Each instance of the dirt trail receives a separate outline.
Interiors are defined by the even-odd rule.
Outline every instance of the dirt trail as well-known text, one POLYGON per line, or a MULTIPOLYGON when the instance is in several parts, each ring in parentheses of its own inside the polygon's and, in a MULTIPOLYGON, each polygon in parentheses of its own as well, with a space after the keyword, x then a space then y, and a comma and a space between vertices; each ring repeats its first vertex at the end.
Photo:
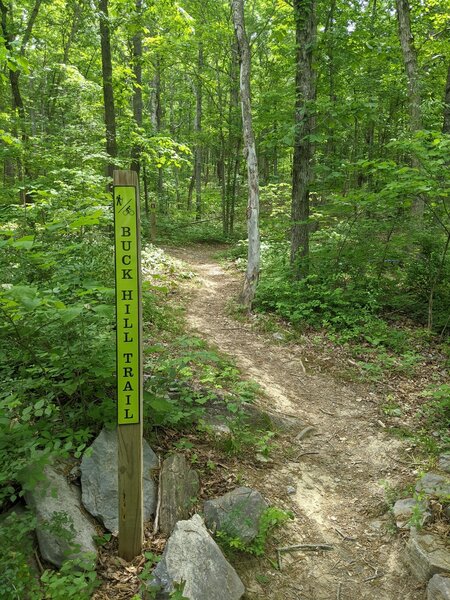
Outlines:
POLYGON ((393 531, 385 509, 383 481, 393 486, 405 479, 409 472, 400 459, 402 443, 387 436, 379 422, 378 405, 383 401, 361 385, 344 385, 327 375, 308 372, 304 348, 294 343, 279 345, 272 335, 259 333, 248 323, 240 323, 228 315, 227 302, 237 296, 242 277, 222 268, 213 258, 215 249, 210 247, 195 247, 186 249, 171 249, 170 253, 188 263, 197 274, 199 284, 194 291, 187 310, 188 325, 194 332, 235 358, 244 375, 258 382, 266 394, 260 401, 264 407, 281 414, 293 416, 316 430, 299 442, 287 434, 282 436, 272 463, 244 471, 243 482, 260 490, 272 504, 290 509, 297 517, 278 534, 280 545, 326 542, 333 545, 333 551, 319 553, 297 552, 282 554, 283 568, 281 574, 266 560, 237 567, 247 587, 246 598, 282 600, 416 600, 424 598, 423 588, 414 581, 403 564, 404 543, 393 531))

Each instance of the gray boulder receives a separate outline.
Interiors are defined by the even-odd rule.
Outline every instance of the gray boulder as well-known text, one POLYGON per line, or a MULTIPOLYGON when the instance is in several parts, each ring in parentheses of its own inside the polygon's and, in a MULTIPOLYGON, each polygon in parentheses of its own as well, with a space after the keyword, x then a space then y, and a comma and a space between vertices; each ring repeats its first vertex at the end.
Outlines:
POLYGON ((408 542, 406 548, 406 558, 412 573, 420 581, 427 582, 433 575, 437 574, 450 573, 450 552, 443 539, 433 533, 425 533, 419 532, 413 528, 408 542))
MULTIPOLYGON (((82 503, 91 515, 99 519, 106 529, 114 533, 118 532, 118 447, 116 430, 110 431, 103 429, 91 446, 89 451, 84 454, 81 464, 82 503)), ((143 448, 144 510, 144 520, 149 520, 155 510, 156 502, 156 487, 152 477, 153 470, 158 468, 158 458, 144 439, 143 448)))
POLYGON ((67 559, 79 558, 87 552, 97 556, 97 550, 92 538, 96 533, 95 527, 81 509, 80 489, 68 483, 65 476, 61 474, 53 467, 47 466, 44 471, 45 480, 38 483, 36 487, 25 495, 26 502, 35 513, 37 522, 36 532, 41 555, 47 561, 58 567, 67 559))
POLYGON ((180 454, 173 454, 163 461, 161 473, 160 484, 161 488, 160 493, 161 500, 160 511, 160 530, 165 535, 170 534, 178 521, 188 518, 190 509, 192 505, 192 499, 196 497, 200 486, 199 477, 196 471, 190 468, 184 455, 180 454))
POLYGON ((251 542, 257 535, 259 531, 259 526, 262 513, 267 509, 267 504, 260 493, 247 487, 240 487, 216 499, 205 501, 204 506, 205 524, 213 531, 222 531, 231 537, 238 538, 245 543, 251 542))
POLYGON ((450 496, 450 478, 434 473, 430 472, 424 475, 417 483, 415 488, 417 492, 424 492, 429 495, 440 497, 450 496))
POLYGON ((450 577, 445 576, 441 575, 434 575, 429 582, 427 588, 427 600, 450 600, 450 577))
POLYGON ((416 511, 418 512, 418 516, 420 520, 420 525, 423 525, 430 520, 431 516, 430 512, 428 512, 428 505, 426 502, 417 500, 413 498, 405 498, 397 501, 393 508, 393 514, 396 521, 396 524, 399 529, 408 529, 412 526, 409 523, 416 511))
POLYGON ((195 514, 190 520, 178 522, 172 534, 167 543, 161 560, 153 572, 153 578, 148 584, 148 589, 158 589, 156 596, 157 600, 164 600, 168 599, 177 586, 184 583, 183 596, 191 600, 239 600, 244 593, 245 589, 235 570, 226 560, 220 549, 209 534, 200 516, 195 514))
POLYGON ((442 454, 439 458, 438 465, 440 469, 448 473, 450 473, 450 454, 442 454))

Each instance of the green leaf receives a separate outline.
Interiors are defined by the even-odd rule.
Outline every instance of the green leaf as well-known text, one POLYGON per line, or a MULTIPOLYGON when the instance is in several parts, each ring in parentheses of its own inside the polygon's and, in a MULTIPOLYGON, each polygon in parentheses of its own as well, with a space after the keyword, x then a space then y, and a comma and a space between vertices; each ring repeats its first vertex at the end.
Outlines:
POLYGON ((63 323, 66 324, 77 318, 81 313, 85 307, 82 305, 74 305, 59 311, 60 316, 63 323))
POLYGON ((34 237, 33 235, 29 235, 10 242, 13 247, 18 248, 29 249, 33 247, 34 243, 34 237))
POLYGON ((174 407, 169 401, 164 398, 155 396, 155 395, 147 391, 144 391, 144 400, 155 412, 160 413, 168 413, 173 411, 174 407))

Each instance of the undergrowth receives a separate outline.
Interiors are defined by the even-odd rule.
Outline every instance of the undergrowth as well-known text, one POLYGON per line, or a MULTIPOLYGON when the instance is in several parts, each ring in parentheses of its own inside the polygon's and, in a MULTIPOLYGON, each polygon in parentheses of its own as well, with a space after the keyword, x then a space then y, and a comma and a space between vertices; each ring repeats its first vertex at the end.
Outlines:
POLYGON ((219 543, 225 552, 232 553, 236 551, 241 551, 256 556, 262 556, 265 552, 268 539, 271 533, 276 527, 280 527, 293 517, 292 513, 276 507, 272 506, 266 509, 262 514, 259 522, 258 533, 251 542, 246 542, 242 540, 236 532, 236 525, 233 524, 232 514, 226 528, 221 530, 217 531, 216 536, 219 543))

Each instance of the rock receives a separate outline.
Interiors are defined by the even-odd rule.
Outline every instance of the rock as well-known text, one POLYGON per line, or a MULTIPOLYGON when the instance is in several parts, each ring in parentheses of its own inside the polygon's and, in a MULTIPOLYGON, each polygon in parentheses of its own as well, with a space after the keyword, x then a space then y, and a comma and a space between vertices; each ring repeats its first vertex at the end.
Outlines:
POLYGON ((425 582, 429 580, 434 574, 450 573, 450 552, 441 538, 437 535, 433 533, 422 533, 412 528, 410 538, 406 547, 406 555, 407 561, 414 576, 419 580, 425 582))
POLYGON ((444 471, 448 473, 450 473, 450 454, 444 454, 439 457, 438 464, 439 468, 444 471))
POLYGON ((424 475, 417 483, 415 488, 417 492, 425 492, 426 494, 440 497, 445 496, 450 496, 450 478, 434 473, 430 472, 424 475))
POLYGON ((292 433, 302 430, 305 426, 305 422, 295 417, 264 410, 252 404, 244 404, 243 409, 248 422, 254 429, 269 430, 277 430, 281 432, 287 432, 292 433))
MULTIPOLYGON (((84 455, 81 464, 81 474, 82 500, 83 504, 90 514, 101 521, 105 528, 114 533, 118 531, 118 477, 117 456, 118 452, 117 437, 117 432, 103 429, 90 448, 84 455)), ((158 467, 158 458, 144 439, 143 443, 144 483, 144 520, 148 520, 154 512, 156 504, 156 487, 152 477, 152 471, 158 467)))
POLYGON ((256 453, 255 455, 255 459, 259 462, 264 464, 268 464, 273 462, 273 460, 269 457, 262 453, 256 453))
POLYGON ((444 514, 448 521, 450 521, 450 504, 445 506, 444 506, 443 510, 444 514))
POLYGON ((242 542, 247 543, 251 542, 258 534, 261 515, 267 509, 267 504, 260 493, 249 488, 245 487, 240 487, 216 499, 205 501, 204 506, 205 524, 213 531, 223 531, 232 538, 239 538, 242 542))
POLYGON ((183 454, 173 454, 163 461, 160 482, 161 488, 160 529, 162 533, 166 535, 171 533, 177 521, 188 518, 190 509, 192 505, 192 499, 196 497, 200 486, 199 477, 196 471, 190 468, 183 454))
MULTIPOLYGON (((262 409, 250 403, 245 403, 242 405, 243 415, 247 423, 253 430, 259 430, 270 431, 277 430, 281 432, 295 433, 305 428, 305 422, 293 416, 276 413, 262 409)), ((206 404, 203 420, 206 424, 219 434, 230 434, 230 429, 229 424, 236 419, 236 415, 228 410, 224 398, 219 398, 206 404)))
POLYGON ((427 588, 427 600, 450 600, 450 577, 445 576, 441 575, 434 575, 429 582, 427 588))
POLYGON ((221 551, 209 534, 200 516, 195 514, 190 520, 179 521, 167 543, 161 560, 153 572, 153 578, 148 584, 148 589, 160 589, 156 595, 157 600, 165 600, 169 598, 176 585, 185 582, 183 596, 191 600, 238 600, 244 593, 245 589, 235 570, 226 560, 221 551))
POLYGON ((94 526, 83 512, 80 506, 80 490, 67 482, 66 477, 58 472, 55 468, 48 466, 44 470, 45 480, 38 483, 32 491, 26 493, 25 498, 28 504, 35 514, 37 521, 36 532, 41 555, 47 561, 58 567, 68 558, 76 558, 85 553, 92 553, 96 556, 97 550, 93 540, 96 531, 94 526))
POLYGON ((398 500, 393 507, 393 512, 396 523, 398 529, 408 529, 412 526, 408 523, 415 514, 420 518, 420 525, 424 525, 431 517, 431 515, 428 511, 428 504, 423 501, 419 501, 413 498, 411 498, 398 500))
POLYGON ((296 493, 296 487, 288 485, 286 489, 287 493, 287 494, 291 495, 296 493))

